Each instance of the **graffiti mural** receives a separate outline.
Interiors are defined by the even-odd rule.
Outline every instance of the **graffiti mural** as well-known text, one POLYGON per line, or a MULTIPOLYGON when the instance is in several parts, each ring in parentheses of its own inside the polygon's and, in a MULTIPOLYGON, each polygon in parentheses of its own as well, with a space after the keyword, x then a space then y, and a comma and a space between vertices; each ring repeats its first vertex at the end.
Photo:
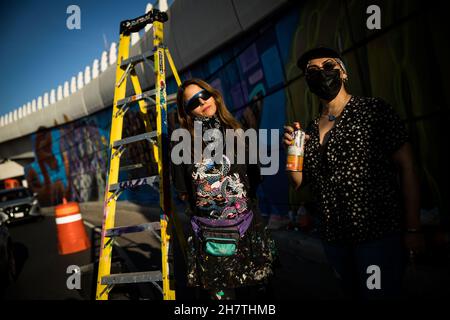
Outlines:
POLYGON ((107 153, 107 148, 109 136, 109 122, 103 119, 111 114, 107 110, 99 114, 81 119, 68 124, 50 129, 42 128, 32 136, 34 148, 37 160, 26 168, 26 176, 29 184, 33 190, 38 193, 42 205, 52 205, 61 203, 63 197, 67 199, 80 202, 91 201, 97 201, 103 198, 105 185, 105 168, 108 160, 107 153))
MULTIPOLYGON (((438 210, 444 219, 448 219, 449 202, 444 195, 449 193, 448 166, 449 158, 444 149, 444 121, 448 118, 449 92, 443 89, 449 80, 442 73, 448 62, 439 45, 444 35, 429 30, 444 30, 443 21, 431 17, 443 15, 444 10, 436 6, 423 7, 421 1, 358 1, 348 0, 340 1, 318 0, 298 3, 290 2, 285 9, 274 18, 267 19, 249 33, 192 66, 180 76, 184 79, 194 77, 203 78, 223 93, 226 104, 246 128, 282 129, 284 124, 299 119, 304 127, 318 114, 319 102, 308 90, 296 62, 301 53, 314 46, 323 45, 334 47, 341 51, 349 72, 350 92, 356 95, 379 96, 391 103, 407 124, 418 161, 426 210, 438 210), (383 10, 382 31, 367 30, 365 9, 370 4, 377 4, 383 10)), ((44 203, 57 203, 62 196, 79 201, 98 201, 103 197, 108 159, 109 128, 111 116, 111 108, 83 119, 51 129, 43 129, 32 135, 37 159, 27 169, 28 181, 44 203)), ((289 208, 311 200, 308 189, 294 193, 290 188, 284 170, 285 150, 279 149, 280 169, 277 175, 265 177, 258 194, 262 211, 269 214, 286 214, 289 208)), ((123 180, 154 173, 155 169, 151 147, 144 143, 133 146, 127 151, 125 165, 144 163, 146 171, 124 171, 119 174, 123 180)), ((145 127, 136 112, 130 112, 125 120, 126 136, 141 133, 145 127)), ((153 189, 133 195, 126 192, 123 198, 139 201, 159 201, 153 189)), ((168 116, 171 128, 176 127, 177 119, 172 105, 168 116)), ((176 91, 175 80, 169 79, 167 83, 168 94, 176 91)))
POLYGON ((70 196, 71 199, 78 202, 97 201, 103 199, 106 181, 104 169, 108 163, 107 151, 109 131, 107 133, 108 125, 108 121, 105 125, 103 116, 85 118, 61 127, 60 132, 59 150, 64 161, 70 196))
MULTIPOLYGON (((37 160, 26 168, 26 176, 29 184, 38 195, 42 205, 53 205, 61 203, 63 198, 77 202, 102 201, 104 197, 109 159, 109 135, 111 119, 111 109, 107 109, 98 113, 61 126, 49 129, 42 128, 32 136, 34 148, 37 160)), ((157 174, 157 170, 152 151, 148 142, 143 141, 128 145, 121 158, 121 166, 124 170, 120 171, 119 180, 123 181, 135 179, 136 177, 151 176, 157 174)), ((132 136, 144 132, 144 122, 136 108, 128 111, 124 119, 124 126, 123 137, 132 136)), ((135 200, 145 203, 156 203, 160 197, 149 185, 138 192, 125 190, 120 199, 135 200)), ((149 118, 151 125, 155 126, 155 115, 150 113, 149 118)))
POLYGON ((68 186, 66 172, 63 160, 59 151, 59 147, 58 143, 59 137, 59 131, 55 130, 48 130, 44 128, 40 128, 37 133, 32 136, 33 144, 35 148, 36 161, 27 167, 25 171, 26 177, 29 185, 33 191, 38 193, 39 200, 42 205, 51 205, 57 203, 61 203, 63 197, 67 196, 70 192, 68 186))

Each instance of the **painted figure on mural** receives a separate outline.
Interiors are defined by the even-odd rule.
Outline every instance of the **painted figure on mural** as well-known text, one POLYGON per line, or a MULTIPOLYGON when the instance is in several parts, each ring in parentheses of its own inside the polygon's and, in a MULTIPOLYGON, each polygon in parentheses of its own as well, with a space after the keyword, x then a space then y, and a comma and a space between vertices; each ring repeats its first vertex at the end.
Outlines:
MULTIPOLYGON (((221 162, 205 156, 199 161, 192 159, 191 163, 178 165, 172 164, 175 187, 181 199, 188 202, 190 208, 192 231, 188 239, 188 263, 187 278, 189 286, 201 288, 208 291, 212 299, 234 299, 239 289, 261 294, 268 290, 266 286, 273 273, 273 264, 275 257, 275 245, 259 214, 259 210, 255 205, 256 189, 260 182, 259 165, 246 163, 241 164, 229 160, 224 149, 221 162)), ((192 79, 184 82, 178 90, 177 102, 180 127, 188 130, 191 136, 194 137, 194 123, 201 124, 203 134, 210 129, 218 129, 223 135, 226 129, 240 129, 241 125, 231 114, 226 107, 221 93, 202 80, 192 79)), ((246 151, 248 160, 248 146, 238 138, 239 147, 246 151)))
POLYGON ((78 197, 78 201, 84 202, 89 200, 94 187, 93 181, 93 177, 91 174, 90 165, 91 165, 89 157, 91 149, 91 143, 86 135, 87 131, 85 126, 80 126, 74 131, 75 141, 79 141, 74 146, 72 151, 78 158, 77 171, 77 175, 72 175, 74 188, 78 197))
POLYGON ((72 197, 73 200, 81 202, 86 201, 95 201, 103 198, 105 183, 105 168, 107 156, 106 150, 107 146, 101 138, 98 125, 94 120, 83 120, 68 125, 61 129, 60 149, 65 162, 68 166, 66 169, 72 197))
MULTIPOLYGON (((340 278, 346 290, 351 296, 362 299, 399 297, 401 293, 402 277, 404 272, 406 247, 409 253, 414 254, 423 250, 423 240, 419 217, 419 190, 411 148, 405 126, 392 107, 380 98, 360 97, 350 94, 347 87, 348 73, 340 55, 333 49, 319 47, 306 52, 298 59, 298 65, 304 73, 306 82, 311 92, 319 98, 321 105, 319 114, 306 129, 307 139, 305 147, 303 172, 289 172, 295 190, 303 184, 310 184, 317 199, 320 215, 320 229, 326 256, 340 278), (371 290, 367 284, 367 269, 372 266, 379 267, 382 281, 380 289, 371 290)), ((292 142, 293 125, 285 127, 284 144, 288 147, 292 142)))
POLYGON ((62 161, 60 157, 54 153, 54 146, 52 136, 52 131, 42 127, 38 129, 38 130, 35 136, 35 143, 34 148, 38 165, 32 166, 27 170, 27 180, 34 193, 38 193, 40 203, 44 205, 53 205, 61 203, 64 196, 66 196, 66 190, 64 182, 65 178, 62 161))

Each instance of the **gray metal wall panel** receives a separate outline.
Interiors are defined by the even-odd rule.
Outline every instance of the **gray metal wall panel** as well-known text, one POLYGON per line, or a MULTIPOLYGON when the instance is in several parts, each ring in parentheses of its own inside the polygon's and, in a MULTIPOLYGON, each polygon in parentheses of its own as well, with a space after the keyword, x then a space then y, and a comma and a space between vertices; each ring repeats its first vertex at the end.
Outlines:
POLYGON ((172 29, 179 52, 183 66, 187 66, 218 47, 241 32, 241 28, 235 13, 231 0, 218 0, 214 1, 208 0, 186 0, 182 1, 175 1, 171 8, 171 12, 173 19, 172 29))
POLYGON ((244 31, 247 30, 253 26, 258 22, 284 4, 288 2, 288 0, 231 0, 234 4, 239 21, 244 31))
POLYGON ((165 42, 169 49, 174 62, 177 69, 179 71, 187 67, 189 66, 185 64, 184 64, 182 60, 176 40, 175 35, 174 28, 173 24, 175 23, 175 19, 171 19, 172 14, 169 11, 169 20, 167 24, 166 23, 165 36, 165 42))

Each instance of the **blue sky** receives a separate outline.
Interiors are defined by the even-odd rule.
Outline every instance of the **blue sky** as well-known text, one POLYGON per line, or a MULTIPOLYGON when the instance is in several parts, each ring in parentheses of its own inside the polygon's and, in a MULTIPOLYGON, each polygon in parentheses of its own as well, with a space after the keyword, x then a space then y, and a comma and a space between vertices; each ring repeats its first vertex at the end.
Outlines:
MULTIPOLYGON (((19 1, 0 1, 0 28, 1 38, 0 53, 0 69, 2 75, 0 79, 0 116, 15 109, 62 84, 77 75, 79 71, 83 71, 87 65, 91 65, 95 58, 100 59, 101 54, 105 47, 105 38, 109 49, 110 43, 118 41, 120 21, 144 14, 147 3, 155 3, 155 0, 130 0, 126 1, 110 0, 95 1, 81 0, 70 1, 62 0, 55 1, 41 0, 23 0, 19 1), (78 5, 81 10, 81 30, 69 30, 66 26, 66 21, 69 16, 66 12, 68 6, 73 4, 78 5)), ((169 5, 174 1, 169 0, 169 5)))

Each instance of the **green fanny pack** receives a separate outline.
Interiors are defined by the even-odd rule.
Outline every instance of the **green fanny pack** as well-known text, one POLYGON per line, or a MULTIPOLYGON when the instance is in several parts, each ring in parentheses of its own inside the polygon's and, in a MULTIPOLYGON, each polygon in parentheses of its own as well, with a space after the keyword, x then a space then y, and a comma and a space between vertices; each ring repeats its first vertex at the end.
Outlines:
POLYGON ((238 249, 238 245, 239 241, 244 235, 251 223, 253 218, 253 212, 250 210, 234 219, 225 219, 221 220, 217 219, 211 219, 195 216, 191 218, 191 223, 195 234, 203 243, 205 252, 209 255, 222 257, 223 256, 231 256, 235 255, 238 249))
POLYGON ((215 256, 231 256, 235 254, 237 250, 237 245, 240 238, 239 230, 227 229, 220 229, 216 228, 212 230, 208 228, 204 228, 202 231, 202 236, 204 243, 204 249, 207 254, 215 256))

